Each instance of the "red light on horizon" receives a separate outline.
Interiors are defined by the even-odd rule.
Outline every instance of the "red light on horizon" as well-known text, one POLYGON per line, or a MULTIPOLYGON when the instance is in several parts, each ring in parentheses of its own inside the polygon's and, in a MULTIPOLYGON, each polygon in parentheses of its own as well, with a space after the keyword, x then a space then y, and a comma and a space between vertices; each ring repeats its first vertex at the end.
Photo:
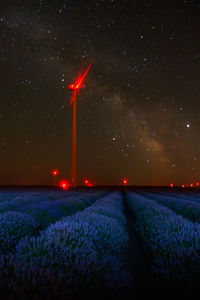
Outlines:
POLYGON ((60 187, 64 190, 68 189, 69 185, 69 183, 65 180, 61 180, 59 186, 60 184, 60 187))
POLYGON ((126 180, 128 179, 124 179, 123 182, 124 185, 126 185, 128 181, 126 180))
POLYGON ((196 185, 199 186, 200 184, 199 182, 196 182, 196 185))
POLYGON ((84 182, 85 185, 89 187, 92 187, 93 186, 88 179, 85 179, 84 182))
POLYGON ((184 184, 180 187, 184 188, 186 186, 184 184))
POLYGON ((53 172, 52 170, 52 175, 57 176, 58 174, 58 170, 54 170, 53 172))
POLYGON ((174 183, 173 185, 171 182, 170 187, 174 187, 174 183))
POLYGON ((193 187, 194 186, 192 182, 190 185, 190 187, 193 187))

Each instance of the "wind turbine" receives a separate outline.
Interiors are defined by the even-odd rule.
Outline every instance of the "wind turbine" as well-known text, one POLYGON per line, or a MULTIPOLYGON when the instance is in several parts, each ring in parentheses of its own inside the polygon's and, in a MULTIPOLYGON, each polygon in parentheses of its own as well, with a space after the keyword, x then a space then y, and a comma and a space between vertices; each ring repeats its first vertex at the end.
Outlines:
POLYGON ((77 183, 76 181, 77 163, 77 157, 76 159, 77 153, 77 137, 76 133, 77 129, 77 123, 76 119, 77 109, 77 93, 79 89, 83 87, 83 81, 89 71, 90 68, 92 64, 92 61, 83 75, 78 77, 75 83, 68 86, 68 89, 73 92, 71 101, 70 101, 69 105, 71 105, 73 102, 73 119, 72 138, 72 175, 71 173, 72 179, 71 177, 72 186, 75 187, 77 183))

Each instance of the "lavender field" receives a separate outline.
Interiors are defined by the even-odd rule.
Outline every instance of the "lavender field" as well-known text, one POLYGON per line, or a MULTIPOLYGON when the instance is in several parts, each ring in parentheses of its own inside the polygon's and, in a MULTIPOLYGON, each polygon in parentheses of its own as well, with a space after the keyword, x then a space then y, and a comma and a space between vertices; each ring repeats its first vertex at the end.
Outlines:
POLYGON ((116 188, 99 189, 76 189, 64 191, 55 189, 31 190, 0 190, 0 286, 1 294, 10 299, 23 299, 29 297, 36 299, 43 297, 50 299, 73 299, 88 295, 92 299, 102 298, 106 295, 114 295, 122 299, 131 297, 136 289, 179 288, 193 289, 199 287, 200 283, 200 194, 199 190, 157 189, 124 189, 116 188))

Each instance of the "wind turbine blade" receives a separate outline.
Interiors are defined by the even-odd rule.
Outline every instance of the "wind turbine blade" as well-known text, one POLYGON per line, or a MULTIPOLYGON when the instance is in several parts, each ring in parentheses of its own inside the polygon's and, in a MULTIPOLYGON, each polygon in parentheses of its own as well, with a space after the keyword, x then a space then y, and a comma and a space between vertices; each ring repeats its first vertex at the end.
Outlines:
POLYGON ((76 88, 78 89, 86 76, 89 71, 90 67, 91 69, 92 62, 91 62, 88 67, 86 71, 81 78, 77 84, 76 82, 76 88))
POLYGON ((76 89, 73 93, 72 98, 69 104, 70 107, 73 102, 75 98, 76 94, 76 89))

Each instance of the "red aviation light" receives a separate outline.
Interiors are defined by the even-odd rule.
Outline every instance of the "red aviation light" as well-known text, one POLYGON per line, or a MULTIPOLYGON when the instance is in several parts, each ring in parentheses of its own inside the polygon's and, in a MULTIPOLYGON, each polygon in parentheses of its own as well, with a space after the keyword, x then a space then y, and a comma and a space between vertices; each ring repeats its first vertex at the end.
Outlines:
POLYGON ((74 90, 75 89, 74 84, 72 84, 68 86, 69 91, 70 90, 74 90))
POLYGON ((67 190, 69 186, 69 183, 65 180, 61 180, 60 182, 60 186, 63 190, 67 190))
POLYGON ((124 179, 123 182, 124 185, 126 185, 128 181, 126 180, 128 179, 124 179))
POLYGON ((58 170, 53 170, 52 173, 52 175, 57 176, 58 174, 58 170))
POLYGON ((196 182, 196 186, 199 186, 200 184, 199 182, 196 182))
POLYGON ((191 182, 190 187, 193 187, 195 185, 192 183, 191 182))
POLYGON ((87 179, 85 179, 84 182, 85 185, 89 187, 92 187, 93 186, 89 180, 87 179))
POLYGON ((185 186, 183 183, 181 187, 184 188, 185 186))
POLYGON ((174 183, 173 185, 171 182, 170 187, 174 187, 174 183))

